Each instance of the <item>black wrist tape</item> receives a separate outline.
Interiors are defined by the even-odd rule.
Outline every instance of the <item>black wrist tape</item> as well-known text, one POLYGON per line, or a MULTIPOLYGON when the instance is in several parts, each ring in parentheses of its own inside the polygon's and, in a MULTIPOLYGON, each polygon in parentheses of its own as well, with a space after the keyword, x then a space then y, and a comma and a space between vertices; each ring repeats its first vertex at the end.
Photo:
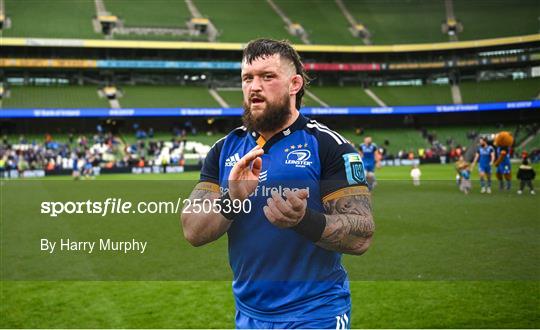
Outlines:
POLYGON ((307 208, 304 216, 297 225, 291 228, 293 230, 309 239, 310 241, 315 242, 319 241, 326 226, 326 218, 324 214, 311 209, 307 208))
POLYGON ((233 210, 232 204, 232 200, 228 192, 221 196, 221 197, 219 201, 220 207, 220 213, 227 219, 231 221, 235 220, 233 219, 240 213, 235 213, 233 210))

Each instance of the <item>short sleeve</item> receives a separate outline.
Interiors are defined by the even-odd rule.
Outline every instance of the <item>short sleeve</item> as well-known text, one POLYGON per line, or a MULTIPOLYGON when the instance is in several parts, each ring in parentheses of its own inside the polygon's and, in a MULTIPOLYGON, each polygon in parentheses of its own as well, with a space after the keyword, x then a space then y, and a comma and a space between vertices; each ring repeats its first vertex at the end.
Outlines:
POLYGON ((200 182, 211 182, 219 185, 219 163, 221 151, 225 139, 221 139, 212 146, 205 159, 201 171, 200 178, 200 182))
POLYGON ((332 145, 322 148, 326 149, 320 154, 324 157, 321 161, 321 180, 320 184, 321 196, 323 198, 342 189, 354 186, 362 186, 367 187, 367 182, 364 167, 361 156, 355 148, 350 143, 345 143, 338 145, 332 145))

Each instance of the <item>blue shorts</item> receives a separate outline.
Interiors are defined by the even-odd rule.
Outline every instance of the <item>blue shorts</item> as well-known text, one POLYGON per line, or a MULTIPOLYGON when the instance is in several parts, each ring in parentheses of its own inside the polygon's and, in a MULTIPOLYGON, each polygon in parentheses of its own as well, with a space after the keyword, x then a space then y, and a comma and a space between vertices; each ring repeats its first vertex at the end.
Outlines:
POLYGON ((478 168, 481 173, 491 174, 491 167, 488 163, 488 165, 485 165, 479 164, 478 168))
POLYGON ((374 172, 375 170, 375 164, 373 163, 364 163, 364 168, 366 172, 374 172))
POLYGON ((324 318, 301 321, 280 321, 276 322, 268 321, 264 321, 252 318, 237 310, 235 321, 237 329, 290 329, 294 328, 307 329, 350 329, 350 310, 343 314, 324 318))
POLYGON ((511 172, 511 164, 509 163, 502 163, 497 166, 497 173, 500 174, 510 174, 511 172))

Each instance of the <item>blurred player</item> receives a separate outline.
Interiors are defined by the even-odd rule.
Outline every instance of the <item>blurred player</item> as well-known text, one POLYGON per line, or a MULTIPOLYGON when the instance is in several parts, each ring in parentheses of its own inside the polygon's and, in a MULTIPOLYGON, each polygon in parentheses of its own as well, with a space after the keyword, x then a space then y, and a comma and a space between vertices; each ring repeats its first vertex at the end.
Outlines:
POLYGON ((72 176, 74 180, 78 180, 80 178, 80 174, 81 164, 78 156, 77 153, 73 152, 71 156, 72 164, 72 176))
POLYGON ((480 180, 481 192, 491 194, 491 167, 495 159, 495 151, 492 146, 488 145, 487 141, 485 137, 481 137, 479 142, 479 146, 475 155, 471 168, 473 169, 478 161, 478 168, 480 180))
POLYGON ((369 247, 374 230, 369 192, 361 159, 354 147, 338 134, 318 122, 308 119, 299 113, 303 93, 307 78, 298 54, 288 43, 274 40, 260 39, 250 42, 245 48, 242 61, 242 80, 244 111, 243 121, 245 126, 237 128, 213 146, 204 162, 200 181, 189 197, 194 203, 198 200, 209 200, 221 206, 221 212, 191 213, 189 209, 183 209, 182 222, 185 237, 192 245, 199 246, 215 240, 228 233, 229 259, 234 276, 233 288, 236 304, 236 328, 350 328, 350 293, 347 275, 341 264, 341 253, 360 255, 369 247), (227 206, 236 201, 251 201, 252 207, 250 213, 232 212, 227 206), (289 190, 279 194, 281 187, 289 190))
POLYGON ((86 156, 84 158, 83 172, 82 173, 84 177, 84 178, 88 179, 89 178, 95 179, 92 161, 93 161, 93 157, 87 152, 86 156))
POLYGON ((374 143, 372 143, 372 138, 368 136, 364 138, 364 143, 360 145, 360 149, 364 166, 366 173, 368 184, 369 189, 371 190, 375 187, 376 183, 375 173, 376 163, 376 159, 378 151, 377 145, 374 143))

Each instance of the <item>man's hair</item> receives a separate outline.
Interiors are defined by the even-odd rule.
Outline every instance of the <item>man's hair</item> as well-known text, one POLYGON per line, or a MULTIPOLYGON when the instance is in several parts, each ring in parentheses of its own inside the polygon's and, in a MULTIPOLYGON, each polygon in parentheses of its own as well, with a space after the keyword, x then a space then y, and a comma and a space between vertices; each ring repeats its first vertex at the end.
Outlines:
POLYGON ((310 79, 304 68, 299 55, 287 40, 278 41, 280 40, 266 39, 263 38, 250 41, 243 51, 243 55, 242 60, 249 64, 251 64, 254 60, 279 54, 280 58, 284 58, 292 62, 296 70, 296 74, 299 74, 303 80, 303 85, 296 95, 296 108, 299 110, 301 106, 301 102, 306 88, 310 81, 310 79))

